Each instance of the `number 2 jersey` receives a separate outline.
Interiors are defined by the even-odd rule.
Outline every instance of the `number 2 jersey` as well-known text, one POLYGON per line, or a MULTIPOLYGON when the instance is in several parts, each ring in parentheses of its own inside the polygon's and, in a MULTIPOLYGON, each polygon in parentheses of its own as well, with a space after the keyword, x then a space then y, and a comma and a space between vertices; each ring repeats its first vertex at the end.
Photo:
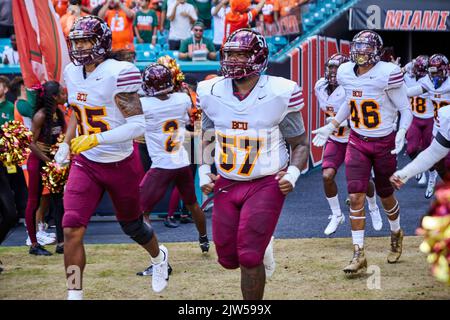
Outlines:
MULTIPOLYGON (((428 119, 434 117, 433 105, 431 101, 428 97, 427 93, 414 97, 410 97, 410 102, 412 110, 414 117, 424 119, 428 119)), ((418 86, 420 79, 417 81, 415 76, 405 72, 404 79, 405 83, 408 88, 418 86)))
MULTIPOLYGON (((78 123, 77 135, 98 133, 113 129, 127 122, 116 104, 114 98, 116 94, 123 92, 137 92, 141 86, 141 75, 138 69, 131 63, 112 59, 108 59, 98 65, 92 73, 88 74, 85 80, 83 73, 83 66, 76 66, 72 63, 66 66, 64 73, 64 79, 66 83, 68 92, 68 102, 76 115, 78 123)), ((87 158, 92 161, 104 163, 108 163, 120 161, 132 154, 133 150, 133 142, 131 140, 123 143, 107 144, 102 144, 81 153, 87 158)))
POLYGON ((197 103, 209 119, 214 123, 215 135, 215 162, 219 174, 227 179, 244 181, 259 178, 276 173, 287 166, 289 158, 286 143, 280 131, 279 125, 288 113, 300 111, 304 104, 301 91, 295 82, 283 78, 263 75, 259 79, 256 85, 243 100, 238 99, 233 93, 234 88, 231 79, 220 77, 198 83, 197 103))
POLYGON ((145 117, 146 127, 145 136, 148 152, 152 161, 151 168, 176 169, 190 165, 189 155, 183 145, 186 131, 185 127, 189 120, 189 110, 191 107, 191 101, 186 93, 171 93, 168 100, 161 100, 155 97, 142 97, 141 101, 145 117))
MULTIPOLYGON (((328 81, 324 78, 320 78, 316 83, 315 88, 315 93, 318 100, 319 107, 323 111, 329 116, 334 117, 337 113, 342 105, 346 101, 345 96, 345 91, 343 87, 339 85, 330 95, 327 89, 328 85, 328 81)), ((342 143, 347 143, 350 131, 348 127, 339 127, 337 131, 332 134, 329 138, 333 140, 342 143)))
POLYGON ((343 64, 338 68, 337 77, 338 82, 345 90, 347 103, 350 108, 350 119, 351 129, 361 135, 371 137, 383 137, 389 135, 394 130, 393 125, 397 115, 398 108, 409 108, 409 106, 395 106, 390 99, 387 92, 393 89, 399 88, 404 85, 403 74, 398 66, 392 63, 379 61, 369 71, 362 75, 356 76, 355 62, 348 62, 343 64))

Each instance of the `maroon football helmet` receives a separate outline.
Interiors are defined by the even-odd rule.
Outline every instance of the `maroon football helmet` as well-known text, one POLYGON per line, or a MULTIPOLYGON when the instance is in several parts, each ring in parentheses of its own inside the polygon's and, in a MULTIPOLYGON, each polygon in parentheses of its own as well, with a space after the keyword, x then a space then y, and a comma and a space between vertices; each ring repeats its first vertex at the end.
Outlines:
POLYGON ((337 75, 337 70, 341 64, 342 64, 349 61, 349 57, 346 55, 338 53, 337 53, 335 54, 334 54, 329 58, 325 64, 325 78, 328 82, 329 84, 333 86, 338 86, 336 77, 337 75))
POLYGON ((106 22, 96 16, 85 16, 77 19, 71 29, 67 39, 69 54, 72 62, 76 65, 89 65, 100 61, 111 51, 112 39, 112 33, 106 22), (78 50, 77 49, 75 40, 79 39, 89 39, 93 44, 92 49, 78 50))
POLYGON ((383 48, 383 43, 382 39, 376 32, 369 30, 363 30, 354 36, 351 46, 350 53, 351 51, 351 60, 357 64, 357 65, 365 67, 366 66, 373 65, 380 61, 383 48))
POLYGON ((259 74, 265 71, 268 63, 268 56, 269 52, 265 38, 259 33, 250 29, 242 28, 232 33, 227 39, 220 52, 221 60, 221 69, 223 76, 227 78, 240 79, 255 74, 259 74), (242 59, 238 60, 232 57, 230 53, 241 53, 246 55, 246 61, 242 59))
POLYGON ((143 81, 142 88, 148 96, 155 96, 169 93, 173 91, 174 87, 172 73, 169 68, 161 64, 156 63, 152 63, 146 67, 143 73, 143 81))
POLYGON ((448 59, 445 55, 441 54, 433 54, 429 59, 428 72, 431 80, 435 86, 435 88, 438 88, 446 79, 448 75, 449 61, 448 59))
POLYGON ((426 55, 419 55, 418 57, 413 60, 413 64, 412 71, 413 75, 417 78, 421 78, 427 75, 428 71, 429 61, 429 57, 426 55))

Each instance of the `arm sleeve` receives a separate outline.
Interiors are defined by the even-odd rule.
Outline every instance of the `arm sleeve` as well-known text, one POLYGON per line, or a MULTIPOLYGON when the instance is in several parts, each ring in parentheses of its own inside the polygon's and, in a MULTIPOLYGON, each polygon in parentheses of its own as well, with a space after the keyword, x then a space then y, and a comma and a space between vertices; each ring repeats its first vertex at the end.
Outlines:
POLYGON ((301 88, 297 85, 295 85, 294 89, 292 92, 291 97, 288 104, 288 113, 293 112, 300 111, 304 106, 304 100, 301 88))
POLYGON ((114 96, 118 93, 124 92, 128 92, 130 93, 134 92, 138 92, 141 87, 142 81, 140 72, 135 65, 127 62, 127 66, 122 69, 117 77, 116 82, 116 90, 114 96))
POLYGON ((389 90, 400 87, 404 84, 404 76, 401 70, 397 65, 394 70, 390 73, 387 88, 387 90, 389 90))
POLYGON ((345 100, 340 107, 338 112, 334 118, 340 125, 343 121, 344 121, 349 118, 350 114, 350 109, 349 104, 345 100))
POLYGON ((318 100, 319 107, 322 111, 326 112, 326 104, 327 98, 325 90, 323 90, 323 86, 325 85, 325 82, 319 80, 316 84, 314 90, 315 90, 315 94, 318 100))
POLYGON ((436 163, 446 156, 450 150, 450 142, 446 140, 448 147, 443 146, 439 141, 438 143, 440 133, 438 133, 437 137, 433 140, 430 146, 422 152, 410 163, 405 167, 398 172, 398 175, 401 177, 411 178, 420 173, 424 172, 430 168, 436 163))
POLYGON ((126 142, 141 136, 145 133, 145 118, 143 114, 141 114, 126 118, 125 117, 126 123, 117 127, 113 129, 97 134, 99 144, 112 144, 126 142))
POLYGON ((387 95, 388 95, 390 99, 399 111, 401 115, 399 127, 407 130, 411 124, 413 119, 413 115, 411 110, 409 101, 407 95, 407 89, 405 84, 402 84, 402 86, 387 91, 387 95))
POLYGON ((424 93, 422 86, 418 85, 416 86, 415 86, 407 88, 407 96, 410 97, 418 96, 424 93))
POLYGON ((302 116, 300 112, 294 112, 287 114, 285 118, 280 122, 279 127, 280 131, 282 134, 284 138, 290 138, 302 135, 304 132, 305 134, 305 129, 303 120, 302 116))

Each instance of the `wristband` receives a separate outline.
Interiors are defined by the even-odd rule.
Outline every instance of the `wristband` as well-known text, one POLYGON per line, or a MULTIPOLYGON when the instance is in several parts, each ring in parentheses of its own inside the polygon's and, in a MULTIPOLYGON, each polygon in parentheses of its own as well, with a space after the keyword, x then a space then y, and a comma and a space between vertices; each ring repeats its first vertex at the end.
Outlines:
POLYGON ((282 178, 283 179, 289 181, 294 188, 296 183, 301 173, 299 169, 296 166, 290 165, 287 170, 286 176, 285 174, 282 178))
POLYGON ((211 166, 206 164, 202 164, 204 165, 199 166, 198 170, 199 176, 199 183, 200 187, 201 187, 212 182, 211 178, 207 175, 210 173, 211 173, 211 166))

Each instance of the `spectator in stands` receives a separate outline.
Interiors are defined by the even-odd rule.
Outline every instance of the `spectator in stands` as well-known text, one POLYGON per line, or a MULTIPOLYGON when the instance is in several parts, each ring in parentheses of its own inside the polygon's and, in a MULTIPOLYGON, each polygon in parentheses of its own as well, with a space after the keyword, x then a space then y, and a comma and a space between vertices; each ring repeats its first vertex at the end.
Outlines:
POLYGON ((198 20, 202 21, 205 26, 205 29, 211 29, 211 18, 212 20, 211 11, 211 0, 190 0, 193 2, 189 2, 196 8, 198 16, 198 20))
POLYGON ((12 103, 6 99, 6 93, 9 91, 10 83, 9 79, 5 76, 0 76, 0 126, 4 124, 6 122, 14 120, 14 107, 13 103, 12 103))
POLYGON ((263 22, 266 24, 272 24, 278 20, 280 8, 278 0, 266 0, 265 4, 261 10, 263 22))
POLYGON ((213 21, 213 28, 214 34, 213 41, 216 51, 220 50, 224 36, 225 15, 229 10, 228 4, 230 0, 214 0, 214 5, 211 10, 211 13, 213 21))
POLYGON ((180 46, 179 53, 179 59, 184 60, 191 60, 195 61, 204 60, 216 60, 216 53, 214 45, 211 39, 205 38, 203 36, 204 31, 205 27, 201 21, 197 21, 192 28, 192 36, 182 41, 180 46))
POLYGON ((104 4, 105 4, 106 0, 82 0, 81 7, 82 11, 88 14, 94 15, 98 15, 99 10, 101 9, 104 4))
POLYGON ((279 4, 280 11, 279 12, 280 17, 283 17, 294 13, 293 10, 295 8, 304 4, 308 2, 310 0, 278 0, 279 4))
POLYGON ((112 32, 112 50, 119 50, 123 49, 131 51, 134 51, 134 46, 133 42, 134 38, 133 31, 133 23, 135 15, 134 11, 130 9, 124 4, 122 0, 107 0, 99 12, 98 16, 106 21, 110 27, 112 32))
POLYGON ((10 37, 11 43, 11 47, 5 47, 4 51, 2 55, 2 63, 6 65, 10 64, 15 65, 19 64, 19 55, 17 49, 16 35, 12 34, 10 37))
POLYGON ((12 0, 1 0, 0 3, 0 38, 8 38, 14 33, 12 7, 12 0))
POLYGON ((191 36, 190 31, 192 26, 197 19, 197 14, 195 9, 193 5, 186 3, 186 0, 177 0, 168 5, 167 16, 170 21, 169 38, 169 46, 170 50, 179 50, 181 40, 186 39, 191 36))
POLYGON ((261 0, 255 8, 249 10, 251 2, 250 0, 230 0, 231 11, 225 15, 225 25, 223 42, 225 42, 228 36, 238 29, 250 27, 250 24, 254 21, 264 5, 266 0, 261 0))
POLYGON ((67 13, 62 16, 60 20, 60 21, 64 35, 67 37, 76 19, 80 17, 80 16, 84 16, 86 15, 81 9, 81 0, 70 0, 70 4, 68 8, 67 9, 67 13))
POLYGON ((134 29, 137 40, 140 43, 150 43, 155 46, 157 38, 156 29, 158 25, 158 21, 156 13, 150 6, 150 0, 140 0, 140 8, 136 15, 134 23, 134 29))

